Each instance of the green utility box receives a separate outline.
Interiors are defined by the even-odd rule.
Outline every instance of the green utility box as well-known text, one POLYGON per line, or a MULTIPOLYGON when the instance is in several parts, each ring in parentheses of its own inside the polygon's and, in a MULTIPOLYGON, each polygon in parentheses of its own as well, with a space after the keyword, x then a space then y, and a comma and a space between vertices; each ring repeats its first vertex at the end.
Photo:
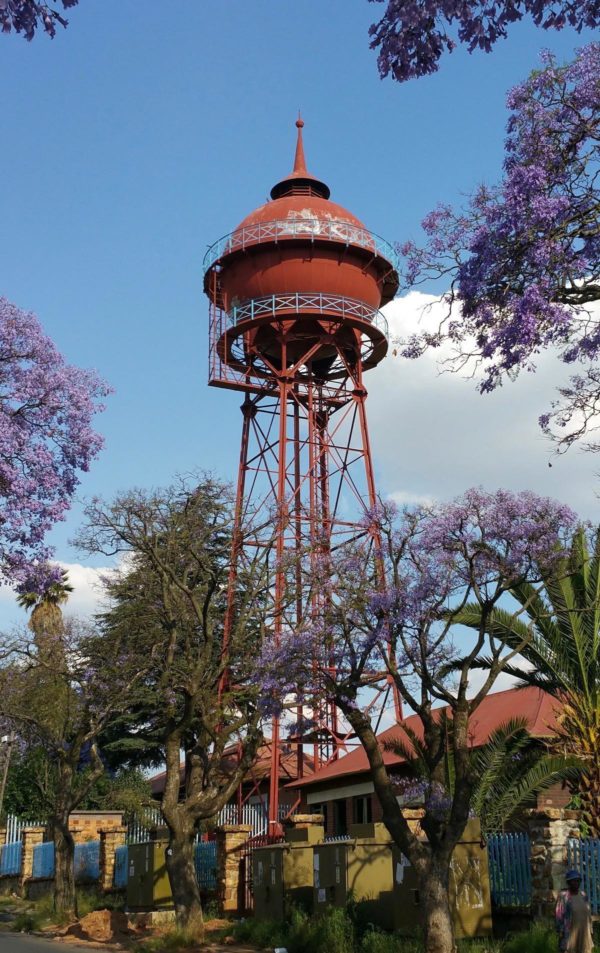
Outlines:
MULTIPOLYGON (((452 856, 450 876, 450 902, 453 915, 456 938, 478 938, 492 936, 491 900, 487 849, 481 845, 481 828, 478 820, 470 820, 467 825, 460 841, 457 845, 452 856)), ((394 871, 394 927, 400 933, 408 936, 416 934, 421 924, 421 901, 415 871, 395 845, 393 849, 394 871)))
POLYGON ((384 929, 392 929, 394 924, 393 904, 394 892, 391 839, 384 824, 362 824, 351 826, 349 838, 330 841, 314 847, 313 857, 314 895, 315 912, 323 911, 329 906, 344 907, 350 898, 361 905, 361 918, 384 929))
POLYGON ((173 906, 171 890, 166 867, 166 856, 167 842, 158 840, 146 843, 129 845, 128 854, 127 904, 128 910, 151 910, 155 908, 168 908, 173 906))
POLYGON ((311 914, 313 906, 313 845, 323 840, 324 830, 322 826, 314 825, 309 827, 289 829, 286 833, 286 842, 254 849, 253 861, 253 878, 254 912, 257 919, 269 919, 280 920, 285 919, 291 905, 299 907, 311 914))

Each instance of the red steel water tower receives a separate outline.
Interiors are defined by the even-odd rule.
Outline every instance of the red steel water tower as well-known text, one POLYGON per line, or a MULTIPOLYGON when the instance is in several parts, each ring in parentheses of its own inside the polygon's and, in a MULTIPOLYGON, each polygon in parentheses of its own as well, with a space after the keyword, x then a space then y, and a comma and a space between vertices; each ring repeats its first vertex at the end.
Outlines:
MULTIPOLYGON (((237 488, 236 517, 238 528, 252 520, 253 532, 234 536, 230 591, 231 600, 241 562, 252 558, 261 546, 271 563, 272 579, 270 622, 275 637, 319 613, 320 595, 311 585, 310 560, 369 532, 365 517, 377 503, 365 407, 364 373, 384 359, 388 346, 386 321, 378 309, 393 298, 399 286, 393 248, 366 228, 353 214, 331 200, 329 187, 306 170, 302 136, 303 120, 297 119, 297 142, 293 171, 271 189, 271 200, 250 213, 235 230, 210 247, 204 259, 204 288, 210 302, 209 384, 244 392, 241 448, 237 488)), ((295 735, 300 775, 306 746, 311 746, 315 768, 343 751, 345 735, 333 704, 325 704, 320 712, 311 712, 311 733, 295 735)), ((279 819, 278 790, 281 743, 279 719, 273 719, 269 819, 273 832, 279 819)), ((297 699, 297 712, 302 722, 302 701, 297 699)))

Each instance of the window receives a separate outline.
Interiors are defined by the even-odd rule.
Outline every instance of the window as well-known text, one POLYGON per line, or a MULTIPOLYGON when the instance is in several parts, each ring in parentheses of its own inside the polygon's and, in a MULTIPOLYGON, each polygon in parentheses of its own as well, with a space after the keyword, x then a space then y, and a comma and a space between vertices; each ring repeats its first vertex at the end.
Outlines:
POLYGON ((333 834, 337 836, 345 835, 347 832, 347 822, 346 799, 341 799, 333 801, 333 834))
POLYGON ((358 824, 372 823, 372 796, 367 795, 354 798, 354 822, 358 824))

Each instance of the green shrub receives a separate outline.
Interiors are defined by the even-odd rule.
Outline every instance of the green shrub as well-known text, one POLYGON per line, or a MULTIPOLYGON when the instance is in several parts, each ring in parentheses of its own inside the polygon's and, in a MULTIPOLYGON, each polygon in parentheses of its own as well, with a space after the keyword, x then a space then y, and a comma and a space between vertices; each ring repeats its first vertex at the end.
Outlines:
POLYGON ((359 949, 360 953, 412 953, 418 949, 415 943, 409 940, 403 939, 396 935, 382 932, 376 929, 370 929, 365 932, 360 943, 359 949))
POLYGON ((136 945, 136 950, 140 953, 176 953, 181 950, 197 947, 201 939, 198 929, 191 928, 187 929, 174 927, 159 935, 145 940, 136 945))
POLYGON ((557 937, 555 931, 549 926, 542 924, 534 924, 528 932, 519 934, 509 939, 505 944, 503 948, 503 953, 557 953, 558 949, 557 937))

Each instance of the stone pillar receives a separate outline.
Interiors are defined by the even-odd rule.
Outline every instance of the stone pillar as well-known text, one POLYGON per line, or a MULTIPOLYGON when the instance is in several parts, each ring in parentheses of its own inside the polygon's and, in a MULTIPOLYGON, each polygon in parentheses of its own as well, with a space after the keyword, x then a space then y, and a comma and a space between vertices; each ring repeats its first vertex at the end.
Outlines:
POLYGON ((115 854, 116 848, 124 845, 126 841, 127 830, 127 826, 120 826, 100 831, 100 869, 99 886, 102 891, 107 892, 112 891, 114 887, 115 854))
POLYGON ((566 871, 567 855, 567 841, 569 837, 579 836, 578 826, 579 816, 576 811, 548 808, 528 812, 528 831, 531 841, 532 895, 532 913, 534 917, 552 917, 558 891, 565 886, 564 876, 566 871))
POLYGON ((46 827, 26 827, 21 831, 22 845, 21 869, 20 878, 20 890, 24 894, 26 882, 32 877, 33 871, 33 861, 34 847, 43 842, 46 827))
POLYGON ((253 828, 248 825, 225 825, 217 829, 217 886, 220 911, 223 914, 243 914, 245 910, 244 895, 245 884, 250 872, 246 866, 251 863, 250 857, 244 856, 244 850, 253 828))

